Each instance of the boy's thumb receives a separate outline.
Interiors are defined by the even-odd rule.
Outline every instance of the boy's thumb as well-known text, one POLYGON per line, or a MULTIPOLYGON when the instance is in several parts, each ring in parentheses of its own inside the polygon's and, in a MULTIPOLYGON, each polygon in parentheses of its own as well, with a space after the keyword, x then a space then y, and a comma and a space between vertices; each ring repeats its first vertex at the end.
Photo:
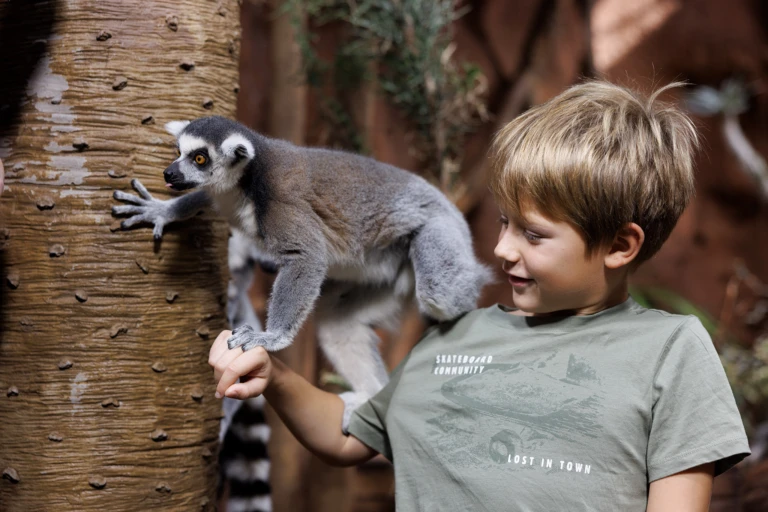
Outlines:
POLYGON ((225 396, 241 400, 258 396, 262 394, 266 386, 266 379, 261 377, 255 377, 246 381, 230 386, 225 392, 225 396))
POLYGON ((237 385, 232 385, 225 391, 224 395, 229 398, 237 399, 241 399, 240 394, 239 386, 237 385))

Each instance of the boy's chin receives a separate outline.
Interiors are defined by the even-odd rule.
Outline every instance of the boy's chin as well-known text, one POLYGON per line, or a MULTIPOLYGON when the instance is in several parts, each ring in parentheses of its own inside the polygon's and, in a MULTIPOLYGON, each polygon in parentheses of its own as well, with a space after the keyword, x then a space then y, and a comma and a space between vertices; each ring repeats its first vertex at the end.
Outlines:
POLYGON ((556 312, 557 308, 550 307, 536 300, 532 300, 527 297, 516 296, 513 299, 514 307, 527 316, 545 316, 556 312))
POLYGON ((514 307, 525 313, 530 314, 534 314, 539 312, 541 305, 539 301, 532 297, 527 294, 520 294, 516 292, 513 292, 513 301, 514 307))

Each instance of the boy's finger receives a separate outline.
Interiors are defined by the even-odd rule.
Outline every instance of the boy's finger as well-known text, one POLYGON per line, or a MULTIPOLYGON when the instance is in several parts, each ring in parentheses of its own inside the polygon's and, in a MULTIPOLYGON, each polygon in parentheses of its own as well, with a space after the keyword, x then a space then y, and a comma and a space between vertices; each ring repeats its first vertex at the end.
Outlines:
POLYGON ((228 366, 237 358, 243 353, 242 349, 238 347, 238 348, 224 352, 220 358, 213 364, 214 370, 214 379, 218 382, 222 376, 228 366))
POLYGON ((231 398, 241 399, 241 400, 258 396, 263 393, 267 383, 267 379, 262 377, 255 377, 245 382, 237 383, 231 386, 225 391, 224 395, 231 398))
POLYGON ((226 368, 218 382, 216 392, 222 396, 228 388, 237 382, 240 377, 257 371, 263 367, 267 362, 269 357, 264 350, 258 350, 259 347, 242 353, 236 358, 227 364, 226 368))
POLYGON ((214 342, 211 347, 209 354, 209 359, 208 361, 209 365, 214 366, 215 364, 228 349, 227 343, 226 343, 228 339, 231 335, 232 331, 228 330, 224 330, 219 334, 214 342))

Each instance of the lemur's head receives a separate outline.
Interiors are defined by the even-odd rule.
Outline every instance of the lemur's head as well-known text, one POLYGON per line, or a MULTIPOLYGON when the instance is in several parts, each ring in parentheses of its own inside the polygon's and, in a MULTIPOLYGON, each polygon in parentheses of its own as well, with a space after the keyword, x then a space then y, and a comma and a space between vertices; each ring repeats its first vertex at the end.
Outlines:
POLYGON ((234 188, 242 176, 244 167, 255 155, 253 134, 246 128, 234 121, 218 116, 212 116, 189 121, 173 121, 165 125, 166 130, 177 138, 178 157, 164 172, 164 177, 168 187, 178 191, 204 186, 214 192, 223 192, 234 188))

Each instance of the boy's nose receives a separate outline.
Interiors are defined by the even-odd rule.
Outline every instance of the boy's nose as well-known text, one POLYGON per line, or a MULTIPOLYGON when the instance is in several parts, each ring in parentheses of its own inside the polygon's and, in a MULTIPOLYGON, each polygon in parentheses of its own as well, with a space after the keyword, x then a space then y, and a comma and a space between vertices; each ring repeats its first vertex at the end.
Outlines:
POLYGON ((499 240, 494 250, 494 255, 500 259, 512 263, 516 263, 520 258, 520 254, 515 245, 512 237, 505 234, 499 240))

